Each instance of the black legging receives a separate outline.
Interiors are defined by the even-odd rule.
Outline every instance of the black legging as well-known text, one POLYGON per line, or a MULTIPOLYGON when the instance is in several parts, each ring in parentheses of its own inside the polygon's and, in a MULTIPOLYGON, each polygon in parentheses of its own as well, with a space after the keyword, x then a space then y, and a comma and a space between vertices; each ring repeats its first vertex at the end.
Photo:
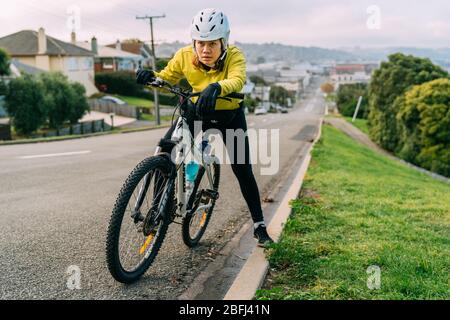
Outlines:
MULTIPOLYGON (((233 155, 231 167, 239 183, 241 191, 250 211, 254 223, 263 222, 264 220, 261 206, 259 190, 253 173, 250 161, 250 149, 247 135, 245 135, 244 145, 239 148, 239 139, 235 136, 233 145, 231 146, 226 144, 226 130, 229 129, 235 130, 242 129, 246 134, 247 130, 247 125, 245 116, 242 106, 233 114, 235 114, 231 121, 225 124, 216 124, 209 121, 203 121, 202 126, 202 130, 205 131, 212 128, 219 130, 221 134, 220 134, 230 156, 233 155), (245 158, 244 160, 242 154, 242 150, 244 148, 245 158), (232 146, 234 150, 230 150, 232 146)), ((169 140, 174 129, 173 125, 166 134, 164 138, 169 140)), ((194 128, 193 123, 190 123, 190 130, 193 135, 194 128)), ((163 148, 163 152, 172 152, 170 150, 163 148)))

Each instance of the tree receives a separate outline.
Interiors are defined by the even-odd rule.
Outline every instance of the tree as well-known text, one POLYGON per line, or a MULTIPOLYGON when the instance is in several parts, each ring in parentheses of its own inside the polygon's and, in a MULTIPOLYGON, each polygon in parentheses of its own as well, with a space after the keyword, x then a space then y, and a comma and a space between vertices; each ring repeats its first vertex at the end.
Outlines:
POLYGON ((1 77, 7 75, 9 75, 10 71, 10 58, 7 52, 0 48, 0 75, 1 77))
POLYGON ((44 86, 44 95, 46 100, 48 121, 51 128, 58 129, 62 124, 68 120, 70 112, 70 99, 72 98, 71 89, 67 79, 62 73, 43 73, 39 77, 44 86))
POLYGON ((90 109, 89 105, 85 96, 86 92, 85 88, 82 84, 78 83, 72 83, 72 94, 70 111, 69 116, 69 120, 71 124, 76 124, 83 117, 85 113, 89 111, 90 109))
POLYGON ((363 98, 357 117, 360 118, 367 118, 368 108, 368 85, 364 83, 357 83, 353 84, 344 84, 339 86, 336 97, 336 101, 338 109, 341 114, 345 116, 352 117, 356 109, 358 101, 360 96, 364 97, 363 98))
POLYGON ((274 102, 281 105, 286 105, 287 103, 287 98, 289 98, 294 99, 294 95, 292 94, 284 88, 280 86, 273 86, 271 87, 270 96, 270 101, 274 102))
POLYGON ((42 82, 44 86, 44 93, 46 101, 48 121, 51 128, 57 129, 66 122, 77 123, 79 120, 89 108, 85 96, 85 89, 80 83, 71 83, 66 76, 61 73, 42 73, 39 78, 42 82))
POLYGON ((256 75, 252 75, 251 77, 250 75, 250 81, 254 83, 258 86, 259 85, 267 86, 267 82, 261 77, 256 75))
POLYGON ((329 94, 331 94, 335 89, 333 84, 329 83, 323 83, 320 88, 321 88, 322 92, 323 92, 328 95, 329 94))
POLYGON ((400 134, 399 144, 400 148, 398 155, 408 161, 446 176, 450 176, 450 79, 438 79, 412 88, 406 92, 403 98, 399 100, 399 111, 397 115, 398 125, 398 131, 400 134))
POLYGON ((16 131, 24 135, 28 135, 34 132, 45 123, 46 118, 47 102, 44 95, 44 87, 42 81, 36 81, 31 75, 24 75, 24 76, 14 79, 9 82, 8 90, 6 96, 6 108, 11 118, 16 131))
POLYGON ((446 71, 435 65, 428 59, 423 59, 398 53, 389 56, 388 62, 383 62, 380 68, 374 72, 369 88, 369 113, 368 117, 369 133, 373 141, 389 151, 396 151, 398 148, 398 136, 396 118, 403 95, 406 91, 414 85, 417 85, 440 78, 445 78, 449 76, 446 71))
POLYGON ((247 107, 249 112, 252 113, 258 104, 258 101, 248 96, 246 96, 244 100, 244 106, 246 106, 247 107))

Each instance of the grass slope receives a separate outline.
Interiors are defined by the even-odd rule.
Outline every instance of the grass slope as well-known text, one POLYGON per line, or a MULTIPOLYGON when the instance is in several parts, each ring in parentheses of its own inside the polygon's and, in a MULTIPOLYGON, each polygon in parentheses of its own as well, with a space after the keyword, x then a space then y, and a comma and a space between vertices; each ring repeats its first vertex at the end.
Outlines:
POLYGON ((280 241, 269 250, 269 261, 272 269, 264 288, 257 292, 256 299, 449 299, 450 223, 450 185, 440 182, 374 152, 352 140, 338 130, 324 125, 322 138, 314 149, 312 162, 305 181, 302 197, 292 201, 293 213, 285 227, 280 241), (367 268, 373 265, 381 268, 381 285, 379 290, 370 290, 367 285, 368 277, 367 268))

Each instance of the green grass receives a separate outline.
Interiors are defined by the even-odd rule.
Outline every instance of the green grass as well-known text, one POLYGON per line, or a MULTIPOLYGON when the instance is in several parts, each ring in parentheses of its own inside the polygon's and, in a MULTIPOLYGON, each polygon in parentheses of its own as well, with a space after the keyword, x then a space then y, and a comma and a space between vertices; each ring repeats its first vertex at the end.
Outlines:
MULTIPOLYGON (((137 97, 130 96, 114 95, 118 98, 126 102, 130 105, 146 108, 150 108, 153 109, 154 105, 153 101, 150 100, 137 97)), ((146 114, 142 113, 141 116, 141 120, 151 121, 155 121, 155 116, 152 114, 146 114)), ((165 116, 161 116, 161 121, 171 121, 172 117, 172 115, 169 115, 165 116)), ((161 108, 166 108, 173 109, 173 106, 170 106, 160 105, 161 108)))
MULTIPOLYGON (((155 121, 155 116, 150 114, 141 114, 141 120, 151 121, 155 121)), ((172 116, 171 115, 169 116, 162 116, 160 117, 161 121, 170 121, 172 120, 172 116)), ((174 122, 176 120, 176 116, 175 118, 174 122)))
POLYGON ((114 95, 118 98, 126 102, 130 105, 148 108, 153 108, 154 104, 153 101, 149 100, 150 99, 145 99, 137 97, 130 96, 114 95))
POLYGON ((450 225, 450 185, 433 179, 379 154, 357 143, 339 131, 324 125, 322 138, 313 150, 313 159, 305 180, 301 198, 292 201, 293 213, 286 225, 279 242, 269 249, 268 254, 271 270, 268 283, 256 294, 256 299, 449 299, 450 225), (379 266, 381 270, 381 286, 379 290, 370 290, 367 286, 367 268, 372 265, 379 266))
POLYGON ((367 120, 365 119, 355 119, 355 122, 352 122, 352 117, 344 117, 347 121, 356 127, 363 132, 368 135, 369 133, 368 129, 367 120))

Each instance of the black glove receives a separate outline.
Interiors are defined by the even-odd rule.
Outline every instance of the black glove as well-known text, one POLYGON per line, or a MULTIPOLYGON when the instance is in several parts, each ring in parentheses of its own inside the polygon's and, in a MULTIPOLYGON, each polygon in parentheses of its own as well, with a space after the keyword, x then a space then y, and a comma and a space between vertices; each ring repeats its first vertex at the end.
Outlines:
POLYGON ((216 101, 221 92, 221 86, 217 83, 212 83, 201 93, 197 102, 197 116, 201 117, 207 113, 215 110, 216 101))
POLYGON ((142 69, 138 69, 136 72, 136 81, 138 84, 145 85, 149 83, 149 82, 153 82, 155 79, 155 75, 153 71, 149 70, 142 69))

